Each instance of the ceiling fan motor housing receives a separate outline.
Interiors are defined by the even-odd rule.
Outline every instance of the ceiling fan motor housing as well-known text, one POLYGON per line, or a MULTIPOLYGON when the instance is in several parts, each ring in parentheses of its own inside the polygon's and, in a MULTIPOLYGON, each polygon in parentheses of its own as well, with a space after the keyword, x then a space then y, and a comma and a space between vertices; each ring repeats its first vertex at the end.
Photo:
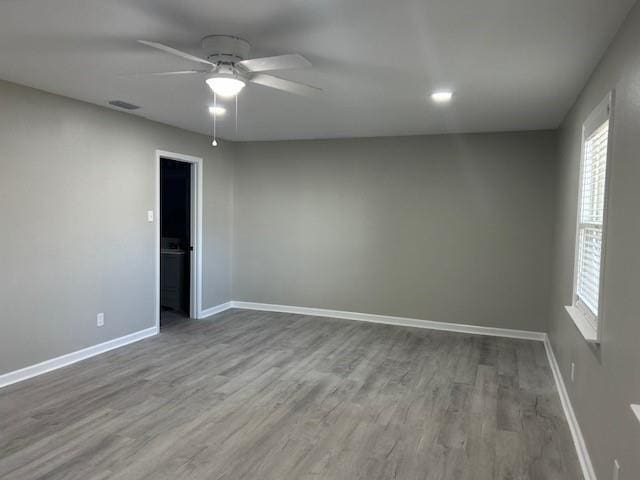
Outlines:
POLYGON ((248 58, 251 47, 247 41, 235 36, 217 35, 211 35, 203 38, 201 42, 202 47, 207 56, 207 60, 215 64, 222 63, 232 64, 244 60, 248 58))

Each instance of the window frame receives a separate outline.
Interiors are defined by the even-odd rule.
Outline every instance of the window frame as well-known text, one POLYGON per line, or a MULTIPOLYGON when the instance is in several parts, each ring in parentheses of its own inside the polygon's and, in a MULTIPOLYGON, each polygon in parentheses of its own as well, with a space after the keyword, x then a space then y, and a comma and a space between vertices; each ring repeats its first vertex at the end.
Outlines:
POLYGON ((614 117, 613 113, 614 103, 614 91, 610 91, 596 107, 583 123, 582 130, 580 157, 578 172, 578 189, 576 214, 573 285, 571 301, 571 305, 565 307, 567 311, 579 330, 587 341, 593 343, 600 343, 603 327, 605 268, 606 254, 606 244, 608 217, 609 191, 613 151, 612 145, 614 117), (602 226, 602 234, 598 294, 598 314, 594 314, 579 298, 577 293, 580 252, 580 243, 583 183, 583 174, 587 141, 593 133, 601 127, 607 120, 609 122, 607 136, 607 150, 605 174, 605 183, 602 226))

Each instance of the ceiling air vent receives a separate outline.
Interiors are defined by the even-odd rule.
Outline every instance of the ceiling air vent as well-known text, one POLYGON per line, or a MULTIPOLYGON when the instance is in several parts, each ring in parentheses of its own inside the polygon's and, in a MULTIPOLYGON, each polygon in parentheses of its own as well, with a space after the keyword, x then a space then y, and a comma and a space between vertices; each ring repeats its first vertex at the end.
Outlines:
POLYGON ((136 110, 140 108, 139 106, 131 104, 127 102, 119 100, 114 100, 107 102, 111 105, 115 107, 127 110, 136 110))

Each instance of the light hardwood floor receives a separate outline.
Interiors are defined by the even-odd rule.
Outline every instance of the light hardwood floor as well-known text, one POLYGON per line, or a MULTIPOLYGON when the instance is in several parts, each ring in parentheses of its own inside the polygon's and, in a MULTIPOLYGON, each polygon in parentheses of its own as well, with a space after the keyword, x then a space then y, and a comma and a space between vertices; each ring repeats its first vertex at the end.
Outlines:
POLYGON ((169 322, 160 335, 65 368, 0 390, 0 478, 5 480, 268 479, 278 480, 379 479, 478 480, 572 480, 582 478, 542 343, 286 314, 231 310, 206 320, 169 322))

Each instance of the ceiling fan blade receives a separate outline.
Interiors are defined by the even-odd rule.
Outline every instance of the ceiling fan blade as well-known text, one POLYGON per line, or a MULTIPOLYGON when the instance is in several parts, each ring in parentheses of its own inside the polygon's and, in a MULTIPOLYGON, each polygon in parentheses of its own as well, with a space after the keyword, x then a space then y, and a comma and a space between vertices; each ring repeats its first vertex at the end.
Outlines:
POLYGON ((311 66, 311 63, 304 57, 298 54, 288 54, 276 56, 259 58, 244 60, 235 64, 250 72, 257 72, 305 68, 311 66))
POLYGON ((258 74, 250 77, 250 82, 294 94, 305 96, 311 96, 316 95, 322 92, 320 88, 284 79, 270 75, 262 74, 258 74))
POLYGON ((142 44, 165 52, 191 61, 202 63, 207 65, 214 66, 212 62, 181 51, 160 43, 142 40, 137 41, 142 44))
POLYGON ((158 72, 138 73, 122 75, 119 75, 119 77, 124 78, 136 77, 155 76, 169 76, 180 75, 197 74, 210 73, 206 70, 185 70, 183 71, 176 71, 158 72))

